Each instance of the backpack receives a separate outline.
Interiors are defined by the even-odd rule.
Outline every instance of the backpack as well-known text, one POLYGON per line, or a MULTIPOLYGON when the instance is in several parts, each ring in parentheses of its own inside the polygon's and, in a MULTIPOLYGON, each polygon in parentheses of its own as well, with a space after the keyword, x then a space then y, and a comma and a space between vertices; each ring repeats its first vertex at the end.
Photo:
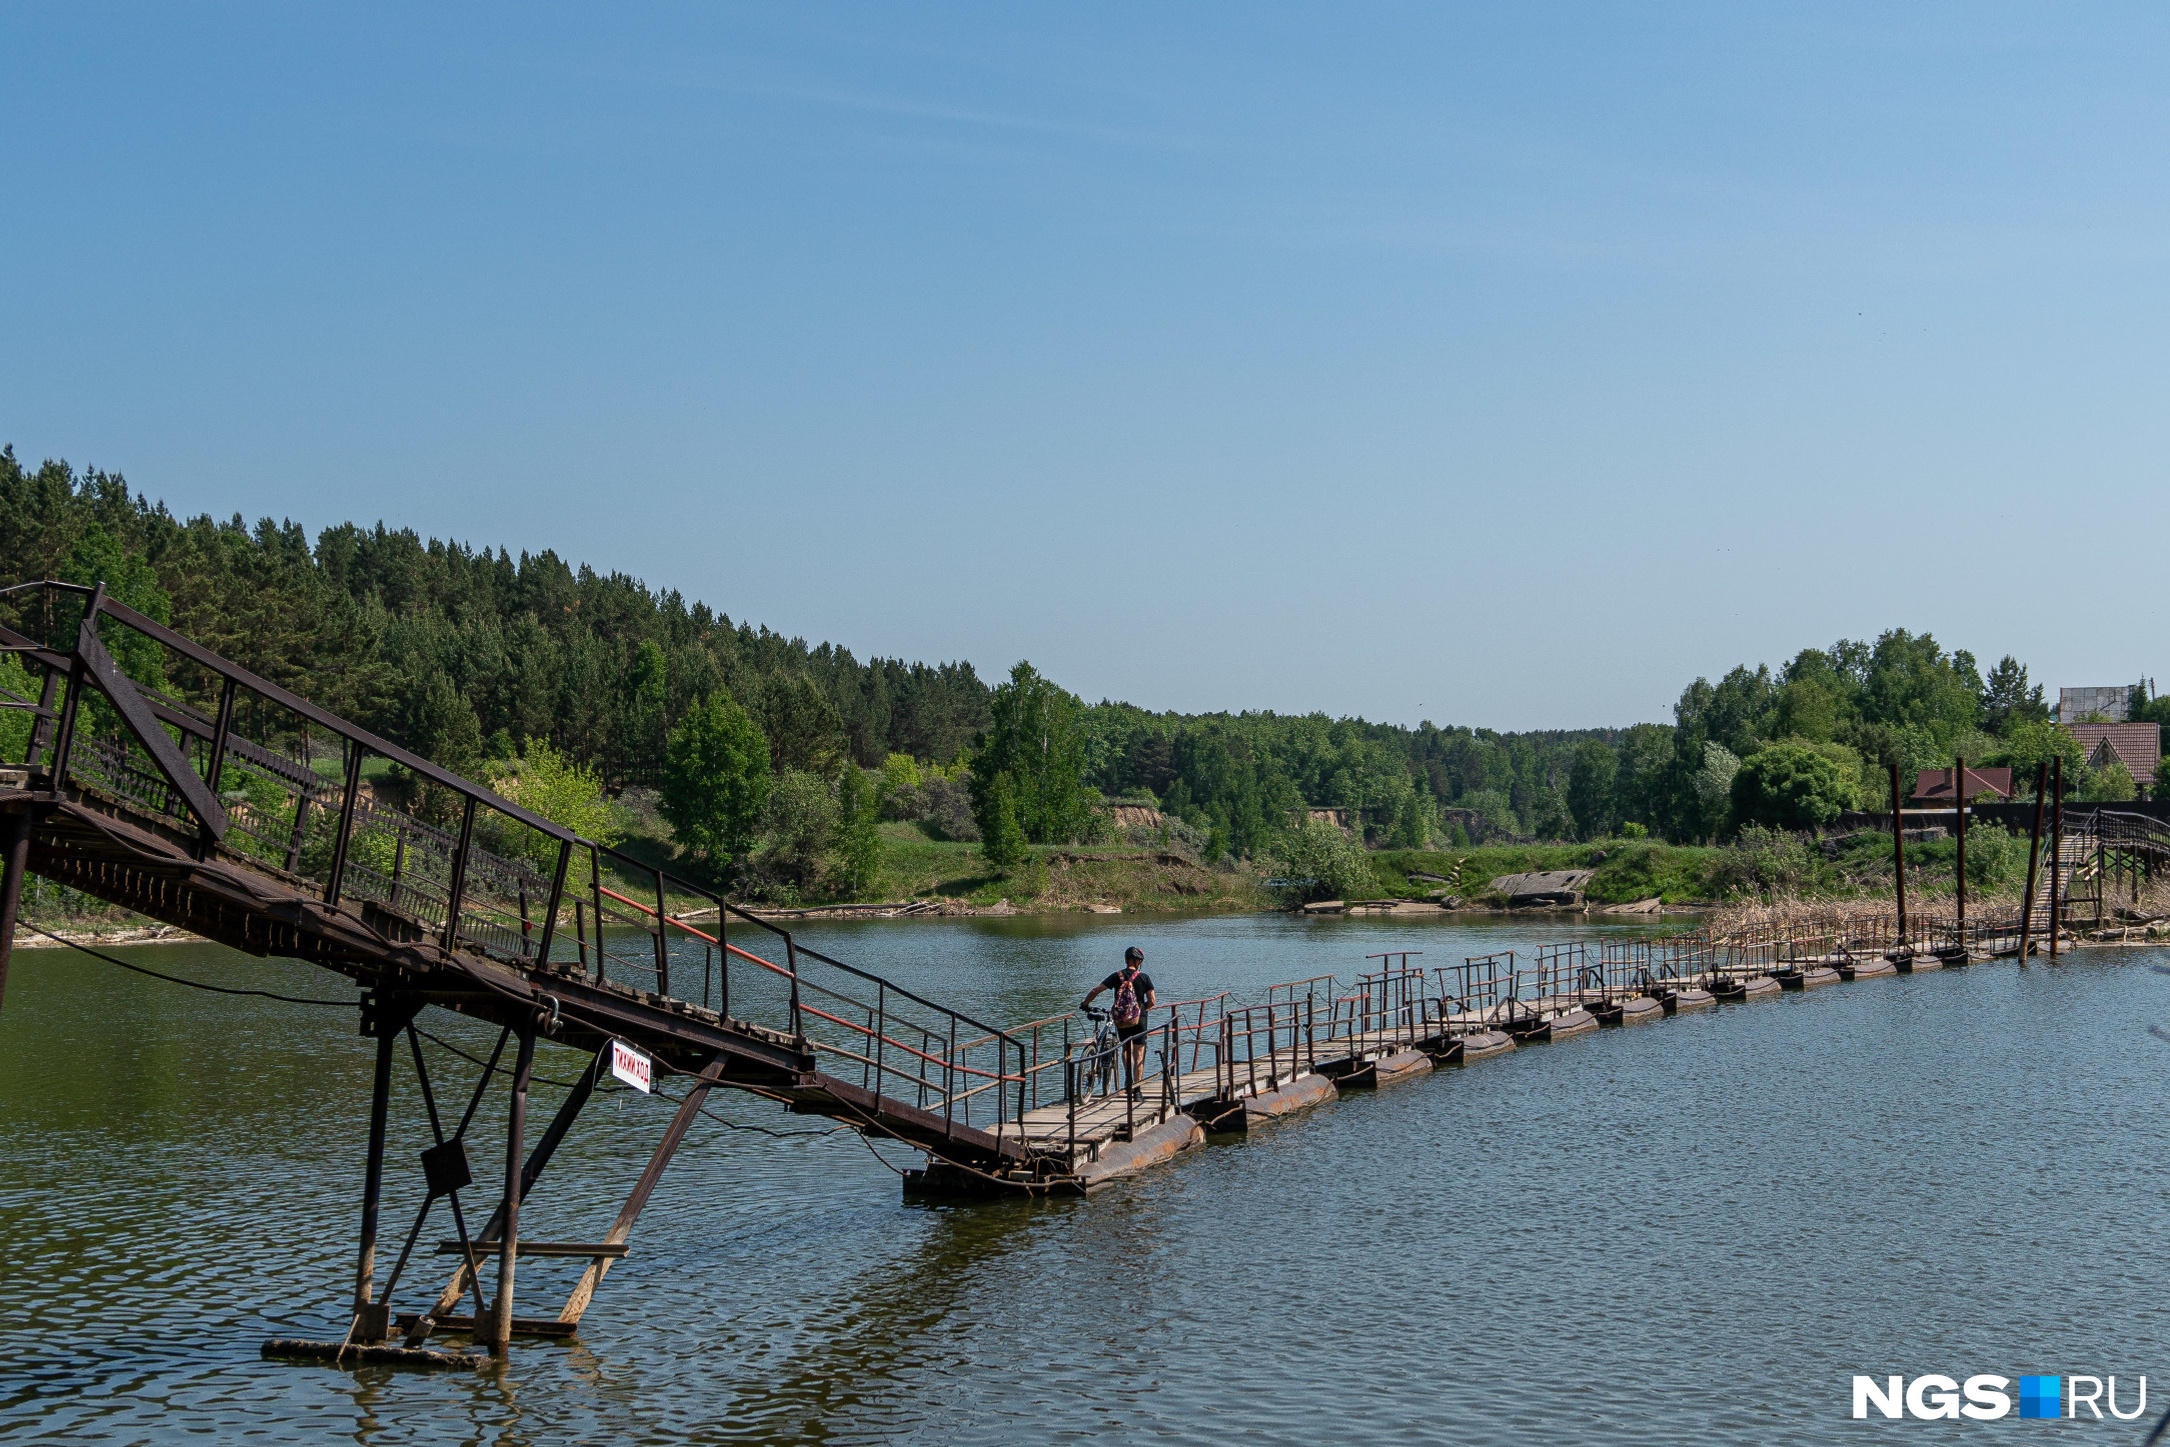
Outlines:
POLYGON ((1142 1020, 1143 1012, 1135 986, 1138 973, 1135 969, 1126 969, 1118 975, 1118 983, 1113 1002, 1112 1015, 1114 1021, 1118 1026, 1127 1027, 1138 1024, 1142 1020))

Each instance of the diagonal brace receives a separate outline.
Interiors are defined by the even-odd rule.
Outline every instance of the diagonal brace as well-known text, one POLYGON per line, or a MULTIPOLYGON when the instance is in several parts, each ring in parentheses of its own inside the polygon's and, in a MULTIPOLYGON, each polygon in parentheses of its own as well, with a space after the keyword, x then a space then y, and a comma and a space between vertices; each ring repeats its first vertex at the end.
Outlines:
MULTIPOLYGON (((724 1062, 719 1054, 692 1080, 691 1086, 628 1199, 605 1238, 605 1244, 616 1246, 624 1244, 664 1171, 723 1072, 724 1062)), ((561 1323, 577 1326, 614 1258, 599 1256, 592 1259, 558 1317, 561 1323)))
POLYGON ((195 817, 203 830, 215 841, 222 841, 229 827, 226 813, 153 714, 150 706, 99 640, 89 618, 80 626, 77 653, 87 676, 111 702, 125 726, 149 755, 195 817))

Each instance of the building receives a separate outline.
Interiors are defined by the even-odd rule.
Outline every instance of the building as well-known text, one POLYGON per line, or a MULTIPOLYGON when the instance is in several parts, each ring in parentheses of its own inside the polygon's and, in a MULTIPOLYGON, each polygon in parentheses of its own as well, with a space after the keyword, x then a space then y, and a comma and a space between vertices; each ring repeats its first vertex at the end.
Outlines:
POLYGON ((2159 727, 2153 723, 2119 723, 2107 724, 2070 724, 2065 726, 2087 752, 2089 767, 2100 768, 2113 761, 2121 762, 2138 785, 2150 787, 2161 755, 2159 727))
POLYGON ((2098 714, 2112 723, 2124 723, 2128 717, 2131 685, 2098 687, 2061 688, 2056 716, 2059 722, 2072 723, 2090 714, 2098 714))
MULTIPOLYGON (((1965 771, 1966 796, 1969 801, 1979 800, 1983 795, 1992 795, 2000 802, 2010 799, 2012 792, 2011 769, 2002 767, 1978 769, 1970 766, 1965 771)), ((1952 769, 1925 769, 1918 772, 1911 798, 1913 803, 1950 805, 1952 801, 1952 769)))

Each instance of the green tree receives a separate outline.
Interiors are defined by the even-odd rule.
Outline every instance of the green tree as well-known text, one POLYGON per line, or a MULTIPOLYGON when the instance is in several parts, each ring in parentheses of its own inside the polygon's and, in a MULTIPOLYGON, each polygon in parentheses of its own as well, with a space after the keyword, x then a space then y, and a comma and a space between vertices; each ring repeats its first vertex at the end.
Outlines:
MULTIPOLYGON (((520 806, 595 843, 614 846, 623 836, 624 830, 596 772, 583 767, 541 738, 528 738, 524 752, 512 770, 491 780, 496 791, 520 806)), ((555 840, 521 827, 499 846, 522 855, 547 875, 555 868, 558 848, 555 840)))
POLYGON ((772 785, 768 743, 751 718, 727 693, 719 690, 689 711, 667 742, 660 810, 673 829, 680 849, 706 862, 719 875, 748 852, 772 785))
POLYGON ((1980 723, 1988 733, 2001 735, 2015 723, 2047 721, 2050 712, 2039 683, 2030 687, 2026 668, 2008 653, 1991 669, 1985 680, 1980 700, 1980 723))
POLYGON ((1458 806, 1473 811, 1483 839, 1514 838, 1518 832, 1518 823, 1508 795, 1499 790, 1485 789, 1464 795, 1458 806))
POLYGON ((1422 790, 1412 787, 1403 790, 1397 803, 1387 843, 1392 847, 1422 849, 1430 843, 1434 816, 1431 801, 1422 790))
POLYGON ((750 704, 770 745, 772 766, 776 771, 799 770, 834 779, 841 773, 849 758, 849 743, 840 710, 813 679, 801 673, 778 673, 767 677, 753 693, 750 704))
POLYGON ((1068 843, 1092 837, 1097 821, 1097 794, 1083 783, 1083 742, 1077 726, 1078 700, 1041 675, 1026 661, 1014 666, 1008 682, 994 690, 990 724, 972 761, 975 810, 985 840, 992 846, 996 834, 992 784, 999 776, 1008 778, 1014 821, 1026 840, 1037 844, 1068 843))
MULTIPOLYGON (((2073 796, 2083 787, 2087 774, 2086 751, 2069 731, 2048 720, 2022 718, 2008 722, 1998 746, 1983 757, 1984 766, 2010 767, 2015 794, 2032 795, 2037 767, 2063 758, 2066 795, 2073 796)), ((1908 777, 1902 782, 1911 789, 1913 779, 1908 777)), ((1942 767, 1950 768, 1948 759, 1942 767)))
POLYGON ((1839 668, 1832 655, 1821 650, 1805 649, 1787 665, 1771 722, 1771 736, 1794 736, 1820 741, 1833 739, 1854 712, 1854 683, 1839 668))
POLYGON ((1860 694, 1862 715, 1871 721, 1895 725, 1915 725, 1927 731, 1941 746, 1975 723, 1984 686, 1971 654, 1962 649, 1946 654, 1929 634, 1913 635, 1901 628, 1882 633, 1867 658, 1860 694))
POLYGON ((1804 830, 1829 822, 1853 801, 1853 784, 1840 764, 1805 740, 1787 739, 1772 742, 1740 762, 1729 791, 1735 822, 1785 830, 1804 830))
POLYGON ((1531 813, 1531 832, 1538 838, 1548 840, 1567 840, 1577 833, 1576 822, 1561 791, 1548 785, 1534 791, 1531 813))
POLYGON ((636 648, 626 678, 627 699, 626 722, 627 737, 618 742, 635 778, 645 781, 654 779, 656 764, 667 749, 669 681, 668 657, 655 639, 643 639, 636 648))
POLYGON ((863 897, 877 888, 885 851, 879 829, 881 801, 878 789, 867 773, 854 766, 845 768, 838 785, 839 822, 837 852, 839 861, 838 882, 846 894, 853 898, 863 897))
POLYGON ((763 893, 782 902, 797 902, 803 895, 838 884, 834 853, 842 821, 835 786, 817 774, 801 770, 786 770, 777 775, 761 812, 758 847, 753 874, 763 893))
POLYGON ((1008 774, 998 770, 981 786, 975 771, 975 816, 982 832, 982 850, 990 865, 1002 871, 1012 870, 1024 858, 1026 840, 1017 818, 1016 796, 1008 774))
POLYGON ((1613 819, 1648 822, 1665 819, 1664 775, 1673 755, 1673 729, 1659 724, 1637 724, 1622 732, 1619 739, 1614 794, 1609 813, 1613 819))
POLYGON ((1696 832, 1702 837, 1713 838, 1724 827, 1730 811, 1732 787, 1740 765, 1740 759, 1720 743, 1710 742, 1703 745, 1702 763, 1692 776, 1692 795, 1698 827, 1696 832))
POLYGON ((1567 787, 1567 804, 1583 838, 1604 837, 1617 821, 1614 806, 1619 760, 1612 748, 1597 739, 1586 739, 1577 745, 1567 787))

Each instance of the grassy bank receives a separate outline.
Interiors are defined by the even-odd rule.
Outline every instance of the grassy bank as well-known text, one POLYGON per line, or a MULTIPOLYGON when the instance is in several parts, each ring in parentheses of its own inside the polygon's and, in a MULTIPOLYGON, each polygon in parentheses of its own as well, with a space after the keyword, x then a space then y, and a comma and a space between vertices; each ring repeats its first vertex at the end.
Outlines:
MULTIPOLYGON (((1473 904, 1500 903, 1488 888, 1492 879, 1512 873, 1542 870, 1595 869, 1586 893, 1597 904, 1624 903, 1658 896, 1668 903, 1786 898, 1840 900, 1887 897, 1892 887, 1892 843, 1888 835, 1866 832, 1810 844, 1790 835, 1751 830, 1724 847, 1675 846, 1650 840, 1608 840, 1582 845, 1480 847, 1453 851, 1380 851, 1370 857, 1384 894, 1418 897, 1443 890, 1473 904), (1411 877, 1419 873, 1443 877, 1448 882, 1411 877)), ((1969 891, 1981 898, 2021 888, 2026 864, 2026 840, 1993 826, 1969 831, 1968 864, 1969 891)), ((1951 894, 1956 878, 1957 842, 1946 838, 1907 846, 1908 889, 1926 898, 1951 894)))
POLYGON ((1268 908, 1273 903, 1259 886, 1257 872, 1239 867, 1212 868, 1160 850, 1105 847, 1032 846, 1020 867, 1006 873, 990 869, 978 845, 930 840, 914 825, 897 823, 882 826, 885 850, 880 895, 883 899, 944 898, 987 906, 1004 899, 1022 909, 1057 911, 1113 906, 1128 912, 1179 911, 1235 912, 1268 908))

